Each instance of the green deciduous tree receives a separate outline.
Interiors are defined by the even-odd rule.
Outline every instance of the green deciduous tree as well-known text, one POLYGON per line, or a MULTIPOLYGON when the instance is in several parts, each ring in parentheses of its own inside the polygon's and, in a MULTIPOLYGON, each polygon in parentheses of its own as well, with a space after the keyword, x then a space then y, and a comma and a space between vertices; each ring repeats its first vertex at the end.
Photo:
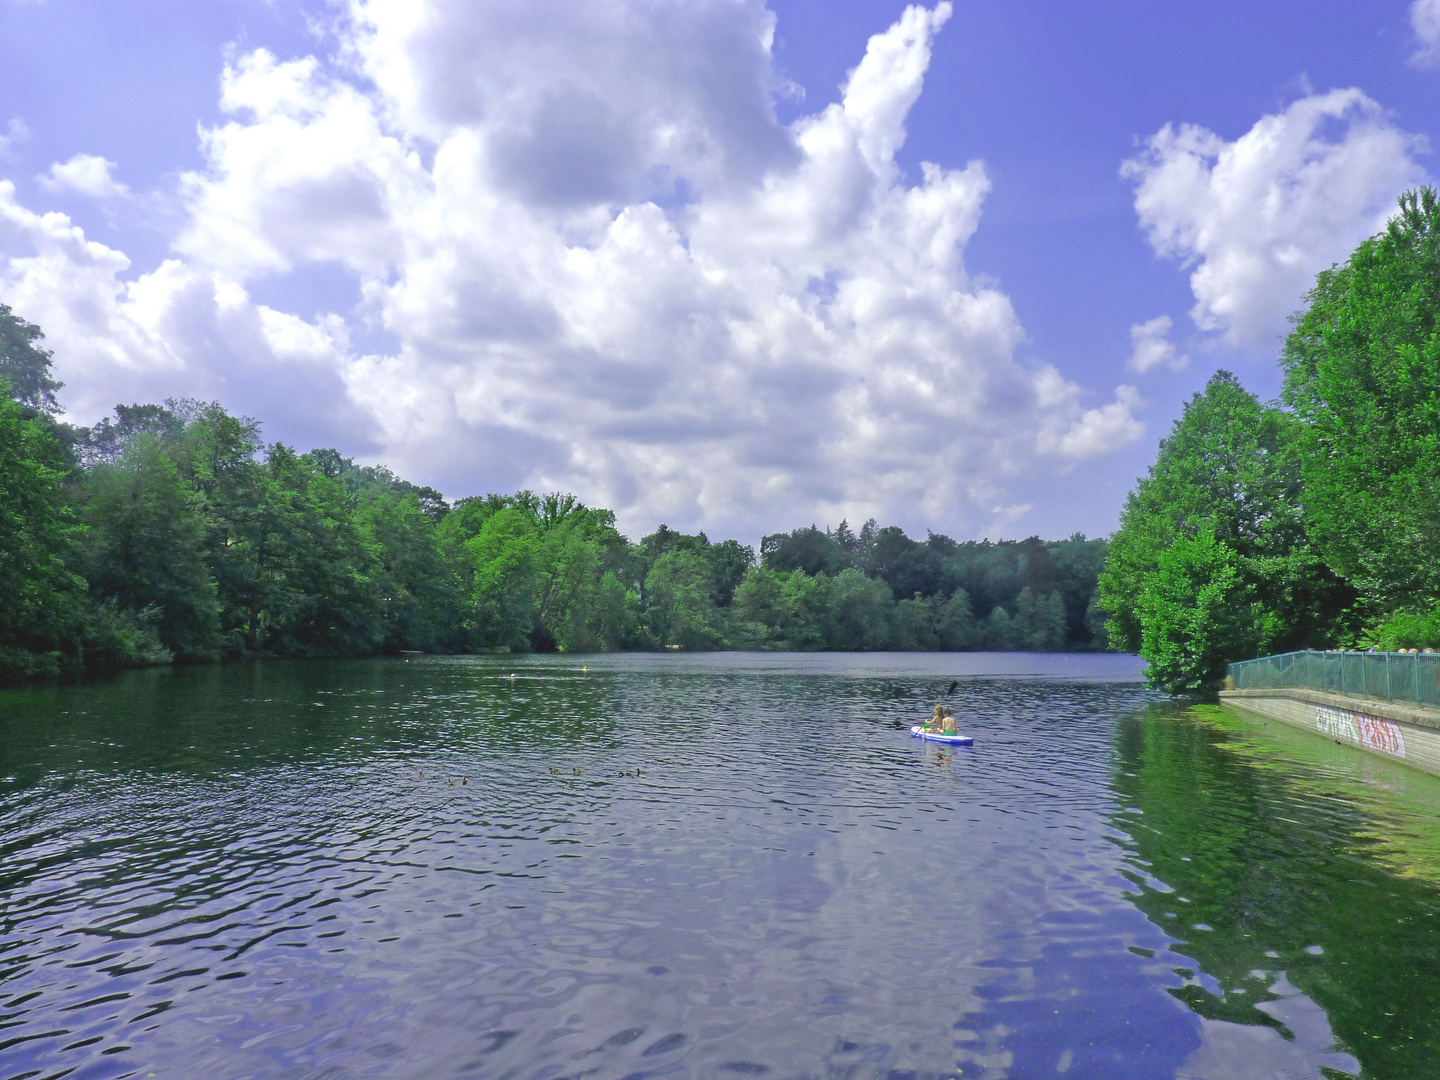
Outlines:
POLYGON ((942 605, 937 614, 937 644, 940 649, 961 651, 979 648, 981 629, 975 617, 968 593, 963 589, 956 589, 949 599, 942 605))
POLYGON ((769 569, 784 572, 800 570, 812 577, 823 573, 835 574, 851 564, 850 554, 829 534, 813 525, 789 532, 763 536, 760 551, 762 565, 769 569))
POLYGON ((135 612, 154 608, 156 633, 167 648, 183 660, 213 659, 221 643, 216 587, 203 551, 205 523, 177 468, 158 440, 147 434, 132 441, 118 462, 93 466, 86 475, 84 517, 89 526, 90 565, 87 574, 93 595, 135 612))
POLYGON ((476 534, 464 542, 462 555, 468 610, 468 623, 480 644, 528 651, 532 644, 530 634, 534 627, 533 602, 539 552, 535 526, 532 518, 521 508, 503 507, 485 517, 476 534))
POLYGON ((741 648, 762 649, 775 646, 778 641, 785 615, 783 587, 787 576, 761 566, 751 566, 736 589, 730 609, 731 616, 730 623, 733 639, 741 648))
POLYGON ((1219 541, 1208 524, 1193 535, 1182 535, 1159 553, 1154 570, 1146 577, 1139 599, 1139 618, 1142 628, 1141 653, 1148 662, 1147 677, 1151 684, 1172 694, 1200 694, 1215 689, 1223 680, 1228 660, 1253 655, 1268 648, 1280 626, 1280 618, 1256 600, 1254 587, 1246 578, 1241 559, 1233 547, 1219 541))
MULTIPOLYGON (((825 611, 817 617, 827 647, 838 650, 863 650, 887 647, 894 632, 895 604, 889 587, 882 581, 868 577, 855 568, 846 568, 831 580, 826 580, 825 611)), ((928 608, 920 612, 907 611, 901 648, 926 648, 932 633, 928 608)))
POLYGON ((873 648, 889 648, 904 651, 929 651, 938 648, 939 640, 937 610, 938 605, 935 598, 917 595, 894 603, 893 612, 889 613, 890 632, 887 640, 882 639, 869 646, 873 648))
POLYGON ((458 574, 441 549, 435 519, 415 493, 399 494, 391 490, 362 488, 357 495, 356 520, 379 560, 372 579, 380 601, 385 649, 431 650, 438 647, 455 648, 460 644, 455 629, 460 619, 463 597, 458 574))
POLYGON ((1399 212, 1384 231, 1361 244, 1345 264, 1321 273, 1284 346, 1285 398, 1298 419, 1305 506, 1311 533, 1327 560, 1382 611, 1440 601, 1440 324, 1440 198, 1428 187, 1402 195, 1399 212))
MULTIPOLYGON (((1300 465, 1292 426, 1280 410, 1262 404, 1227 372, 1219 372, 1190 401, 1161 446, 1155 464, 1127 499, 1100 578, 1100 604, 1109 615, 1107 627, 1112 645, 1146 656, 1145 589, 1166 550, 1205 531, 1236 557, 1236 572, 1258 605, 1253 612, 1268 628, 1265 634, 1230 636, 1227 641, 1265 641, 1282 649, 1323 642, 1354 595, 1322 562, 1306 535, 1300 502, 1300 465)), ((1156 642, 1166 634, 1151 628, 1156 642)), ((1162 608, 1151 608, 1154 619, 1162 608)))
POLYGON ((1052 591, 1042 592, 1028 586, 1021 591, 1016 603, 1016 620, 1020 642, 1023 648, 1032 651, 1058 651, 1064 648, 1067 630, 1064 603, 1060 595, 1052 591))
POLYGON ((809 575, 800 569, 780 575, 781 596, 778 638, 785 648, 800 650, 820 649, 825 645, 832 620, 832 579, 825 574, 809 575))
POLYGON ((680 550, 671 550, 660 556, 646 576, 644 592, 651 630, 659 645, 678 645, 685 648, 711 648, 719 643, 718 625, 711 596, 712 574, 708 561, 698 553, 680 550))
MULTIPOLYGON (((610 511, 589 508, 570 495, 525 493, 460 501, 440 525, 441 544, 457 561, 467 601, 466 625, 478 644, 523 649, 558 648, 572 650, 617 646, 637 629, 626 616, 628 588, 609 564, 623 546, 610 511)), ((706 596, 710 589, 709 568, 704 559, 706 596)))
POLYGON ((257 576, 267 629, 259 639, 264 649, 289 655, 349 656, 373 652, 384 639, 382 602, 374 583, 380 568, 376 550, 354 518, 351 495, 339 481, 325 476, 285 445, 277 443, 268 448, 264 469, 264 497, 248 533, 257 555, 257 576))
POLYGON ((610 652, 646 643, 642 630, 640 596, 634 589, 628 588, 616 571, 608 570, 601 578, 588 611, 589 635, 595 646, 610 652))
POLYGON ((84 661, 78 641, 82 632, 86 584, 74 570, 76 546, 82 531, 60 486, 65 470, 56 441, 45 425, 8 397, 0 396, 0 680, 60 674, 68 663, 72 668, 84 661))
POLYGON ((45 336, 39 327, 15 316, 8 306, 0 304, 0 376, 7 388, 3 392, 13 400, 39 413, 52 417, 60 411, 55 392, 64 385, 51 378, 52 353, 40 346, 45 336))
MULTIPOLYGON (((1127 499, 1100 578, 1100 603, 1109 616, 1107 627, 1111 644, 1149 658, 1146 642, 1171 640, 1172 629, 1149 625, 1145 620, 1168 617, 1171 607, 1143 603, 1150 580, 1158 572, 1162 557, 1179 543, 1206 534, 1230 553, 1247 602, 1234 617, 1257 619, 1253 634, 1222 634, 1226 646, 1248 650, 1226 658, 1232 660, 1251 655, 1261 642, 1284 649, 1322 643, 1353 594, 1322 562, 1306 536, 1300 505, 1300 465, 1287 416, 1245 391, 1231 373, 1221 371, 1192 399, 1161 446, 1157 460, 1127 499)), ((1184 679, 1163 676, 1165 686, 1213 685, 1214 670, 1207 667, 1184 679)))

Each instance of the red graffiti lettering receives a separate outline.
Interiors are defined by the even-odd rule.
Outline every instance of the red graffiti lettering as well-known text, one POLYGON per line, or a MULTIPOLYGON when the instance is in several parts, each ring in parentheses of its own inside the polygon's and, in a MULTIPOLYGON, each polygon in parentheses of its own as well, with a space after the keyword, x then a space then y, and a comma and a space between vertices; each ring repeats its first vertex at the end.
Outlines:
POLYGON ((1389 720, 1356 713, 1354 717, 1359 731, 1361 744, 1380 751, 1403 756, 1403 739, 1397 726, 1389 720))

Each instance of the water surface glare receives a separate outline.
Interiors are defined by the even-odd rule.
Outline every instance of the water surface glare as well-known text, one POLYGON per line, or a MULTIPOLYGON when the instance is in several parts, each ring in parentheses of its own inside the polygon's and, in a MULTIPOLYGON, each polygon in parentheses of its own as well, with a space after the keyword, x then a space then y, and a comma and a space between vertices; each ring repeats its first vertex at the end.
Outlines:
POLYGON ((1440 1075, 1440 781, 1272 724, 1156 703, 1127 656, 714 654, 674 656, 415 658, 139 672, 105 685, 0 694, 0 1078, 59 1077, 969 1077, 1412 1077, 1440 1075), (926 746, 906 733, 953 680, 969 749, 926 746))

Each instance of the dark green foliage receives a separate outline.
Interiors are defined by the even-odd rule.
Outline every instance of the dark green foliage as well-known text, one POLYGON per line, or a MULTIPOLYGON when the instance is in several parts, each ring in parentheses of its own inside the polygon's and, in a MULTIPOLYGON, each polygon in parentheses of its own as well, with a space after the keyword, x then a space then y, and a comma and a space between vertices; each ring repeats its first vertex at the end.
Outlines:
POLYGON ((57 675, 83 661, 79 640, 84 630, 85 581, 75 572, 75 551, 82 531, 59 484, 66 473, 58 444, 43 423, 10 397, 0 396, 0 679, 57 675))
POLYGON ((732 602, 735 591, 747 572, 755 563, 755 554, 753 548, 730 539, 710 547, 706 554, 711 570, 711 595, 714 603, 719 607, 728 607, 732 602))
MULTIPOLYGON (((943 544, 922 543, 912 540, 899 528, 891 526, 877 530, 869 554, 867 571, 885 582, 897 597, 933 596, 945 591, 943 544)), ((949 538, 937 538, 943 541, 949 538)))
POLYGON ((220 646, 219 609, 214 581, 201 547, 206 525, 176 466, 159 441, 148 434, 130 441, 122 457, 112 463, 93 466, 85 475, 84 517, 90 528, 88 577, 92 594, 130 611, 154 611, 154 628, 165 647, 185 661, 213 659, 220 646))
POLYGON ((781 572, 800 571, 812 576, 819 574, 835 574, 852 565, 851 554, 829 534, 813 525, 809 527, 763 537, 760 545, 761 563, 768 569, 781 572))
POLYGON ((88 430, 58 423, 48 353, 35 347, 40 331, 4 313, 17 342, 6 363, 28 389, 0 410, 0 679, 69 676, 141 664, 268 656, 352 656, 384 651, 695 649, 1066 649, 1095 647, 1092 604, 1101 541, 959 543, 935 533, 914 541, 897 527, 807 528, 765 537, 760 564, 748 545, 660 527, 633 545, 616 531, 614 515, 563 494, 490 495, 449 504, 440 493, 323 447, 301 454, 282 444, 264 445, 256 420, 231 415, 217 403, 186 400, 124 406, 88 430))
POLYGON ((818 578, 825 591, 816 596, 815 614, 816 628, 824 646, 839 650, 886 648, 893 642, 897 648, 932 648, 929 611, 907 612, 902 633, 895 634, 899 612, 894 604, 891 590, 881 581, 867 577, 857 569, 847 567, 832 579, 818 578))

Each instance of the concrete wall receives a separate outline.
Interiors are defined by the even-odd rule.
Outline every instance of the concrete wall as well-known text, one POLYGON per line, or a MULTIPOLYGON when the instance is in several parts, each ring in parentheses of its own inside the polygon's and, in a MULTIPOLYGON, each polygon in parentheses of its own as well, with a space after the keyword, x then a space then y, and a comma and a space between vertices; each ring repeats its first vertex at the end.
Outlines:
POLYGON ((1440 710, 1306 689, 1269 689, 1265 690, 1227 690, 1220 693, 1222 704, 1275 719, 1333 740, 1406 763, 1430 773, 1440 776, 1440 710))

